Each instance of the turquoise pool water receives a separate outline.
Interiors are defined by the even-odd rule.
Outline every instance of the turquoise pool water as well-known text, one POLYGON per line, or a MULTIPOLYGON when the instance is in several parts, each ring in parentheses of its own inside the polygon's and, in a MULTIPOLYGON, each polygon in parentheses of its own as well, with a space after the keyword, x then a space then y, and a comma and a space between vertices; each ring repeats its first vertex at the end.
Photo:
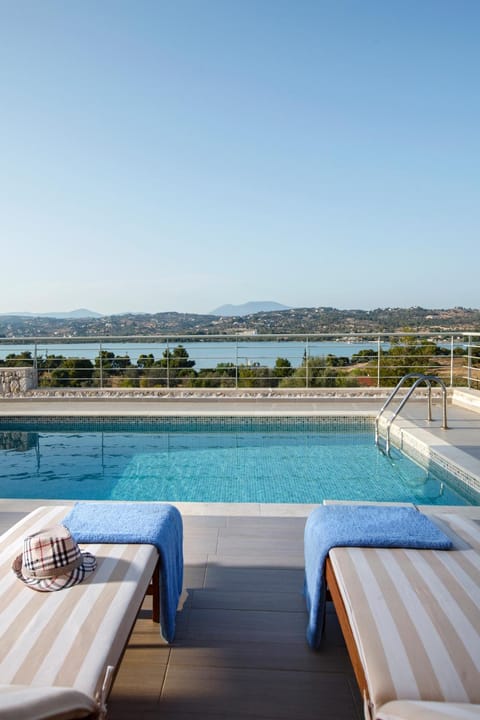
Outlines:
POLYGON ((72 421, 57 425, 45 421, 37 427, 34 421, 0 426, 0 497, 7 498, 149 500, 215 502, 318 503, 325 499, 404 502, 455 505, 471 503, 458 481, 422 467, 393 448, 391 459, 379 452, 373 441, 373 429, 364 423, 299 424, 294 422, 258 423, 243 420, 237 423, 203 422, 153 423, 97 421, 91 425, 72 421))

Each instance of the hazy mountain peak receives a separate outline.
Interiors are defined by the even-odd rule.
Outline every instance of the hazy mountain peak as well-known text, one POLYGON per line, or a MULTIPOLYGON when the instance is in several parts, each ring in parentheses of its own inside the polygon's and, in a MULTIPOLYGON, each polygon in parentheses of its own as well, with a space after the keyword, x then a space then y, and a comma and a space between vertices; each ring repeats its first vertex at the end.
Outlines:
POLYGON ((261 312, 269 312, 289 310, 289 307, 273 301, 251 301, 238 305, 229 304, 223 305, 210 312, 211 315, 224 316, 241 316, 253 314, 261 312))
POLYGON ((55 311, 42 313, 22 312, 0 313, 4 316, 29 317, 40 317, 60 319, 70 319, 93 318, 101 318, 103 314, 83 308, 82 308, 71 311, 62 312, 60 311, 55 311))

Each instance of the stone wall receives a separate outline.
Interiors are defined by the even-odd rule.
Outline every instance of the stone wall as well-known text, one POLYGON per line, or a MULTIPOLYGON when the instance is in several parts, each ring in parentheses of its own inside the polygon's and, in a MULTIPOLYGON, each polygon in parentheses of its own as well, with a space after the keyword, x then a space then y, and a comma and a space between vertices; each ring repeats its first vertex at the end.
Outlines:
POLYGON ((37 388, 37 371, 30 367, 0 367, 0 395, 7 396, 15 395, 23 393, 29 390, 37 388))

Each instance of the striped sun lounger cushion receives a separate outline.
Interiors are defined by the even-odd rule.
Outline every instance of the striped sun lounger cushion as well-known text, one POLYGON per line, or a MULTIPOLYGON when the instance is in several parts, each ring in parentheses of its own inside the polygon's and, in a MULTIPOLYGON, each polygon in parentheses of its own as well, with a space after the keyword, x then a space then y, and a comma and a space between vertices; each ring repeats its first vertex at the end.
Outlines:
POLYGON ((480 716, 480 705, 464 703, 453 703, 418 701, 393 701, 380 708, 377 718, 380 720, 479 720, 480 716))
POLYGON ((57 720, 72 720, 94 714, 96 710, 96 703, 87 696, 69 688, 44 688, 15 685, 0 685, 0 720, 57 720))
POLYGON ((453 542, 429 518, 414 507, 397 506, 393 505, 353 504, 342 504, 325 504, 318 507, 310 514, 306 522, 304 538, 305 556, 305 575, 304 592, 309 613, 309 621, 307 627, 307 640, 312 647, 319 648, 324 625, 326 596, 325 577, 325 561, 332 547, 366 547, 450 549, 453 542))
POLYGON ((90 544, 87 549, 97 557, 97 568, 82 583, 58 592, 38 593, 19 581, 10 569, 13 558, 22 551, 23 537, 63 520, 70 508, 51 506, 39 508, 0 537, 0 676, 2 683, 38 687, 59 687, 75 689, 93 699, 99 699, 108 666, 117 667, 158 559, 158 551, 151 545, 117 544, 90 544))
POLYGON ((376 717, 377 709, 393 700, 420 700, 457 703, 480 704, 480 523, 465 513, 446 512, 433 515, 454 543, 454 549, 448 551, 424 550, 356 548, 336 548, 330 551, 331 564, 340 590, 366 679, 372 717, 376 717))

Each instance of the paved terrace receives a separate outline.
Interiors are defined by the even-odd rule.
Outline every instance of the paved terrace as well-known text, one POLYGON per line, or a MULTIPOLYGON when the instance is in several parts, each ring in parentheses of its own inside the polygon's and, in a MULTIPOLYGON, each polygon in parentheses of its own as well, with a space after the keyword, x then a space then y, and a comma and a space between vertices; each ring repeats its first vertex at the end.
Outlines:
MULTIPOLYGON (((313 506, 286 505, 177 503, 184 517, 186 573, 175 642, 169 647, 163 643, 148 616, 149 598, 145 601, 113 689, 109 705, 109 720, 137 718, 171 720, 238 720, 247 719, 332 720, 362 719, 362 706, 335 613, 329 607, 324 645, 318 653, 310 650, 305 641, 306 613, 301 592, 303 579, 303 531, 306 517, 313 506)), ((123 400, 107 401, 0 401, 0 415, 11 414, 162 414, 198 413, 237 414, 273 413, 376 414, 383 399, 355 400, 250 401, 229 399, 218 402, 123 400)), ((449 407, 449 431, 439 429, 440 407, 434 404, 434 423, 425 422, 425 402, 411 401, 399 421, 404 432, 411 433, 480 476, 480 414, 461 407, 449 407)), ((0 500, 0 531, 6 528, 39 503, 34 501, 0 500)))

